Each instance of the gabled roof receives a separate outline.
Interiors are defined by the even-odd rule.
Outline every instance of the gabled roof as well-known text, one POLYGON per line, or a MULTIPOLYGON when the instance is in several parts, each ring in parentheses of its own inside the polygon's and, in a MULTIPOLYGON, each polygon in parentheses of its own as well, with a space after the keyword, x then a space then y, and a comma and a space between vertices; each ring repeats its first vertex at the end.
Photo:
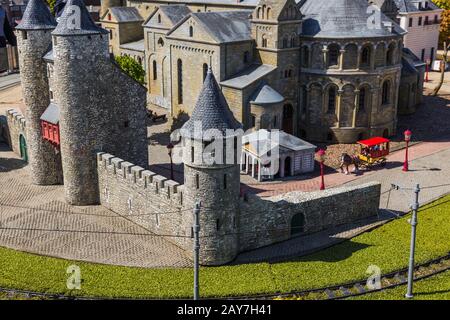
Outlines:
POLYGON ((252 12, 251 10, 238 10, 234 11, 210 12, 192 13, 179 22, 168 34, 168 36, 174 32, 178 27, 191 17, 201 26, 202 26, 209 35, 218 43, 224 43, 244 41, 252 41, 251 30, 250 16, 252 12))
POLYGON ((52 45, 51 45, 48 51, 44 54, 43 59, 48 62, 52 62, 52 63, 54 62, 54 58, 53 49, 52 45))
POLYGON ((108 31, 100 27, 98 27, 92 19, 91 16, 87 10, 83 0, 67 0, 64 10, 59 19, 58 24, 54 31, 51 34, 61 36, 80 35, 103 34, 108 34, 108 31), (79 25, 73 25, 72 23, 73 21, 72 16, 76 12, 72 9, 74 5, 80 9, 80 16, 79 25))
MULTIPOLYGON (((141 22, 144 20, 137 9, 138 8, 132 7, 112 7, 108 9, 108 12, 112 14, 117 21, 118 22, 124 23, 129 22, 141 22)), ((103 19, 107 13, 106 11, 102 18, 103 19)))
POLYGON ((282 102, 286 99, 283 96, 274 89, 267 84, 263 84, 258 87, 258 88, 254 93, 251 99, 251 103, 258 105, 266 105, 277 104, 282 102))
POLYGON ((60 115, 60 110, 58 105, 54 103, 50 103, 49 105, 42 115, 41 114, 40 120, 42 120, 56 125, 57 124, 59 123, 60 115))
POLYGON ((199 140, 204 140, 205 131, 212 129, 218 129, 224 136, 227 136, 227 129, 231 129, 235 130, 241 128, 240 124, 234 117, 230 109, 222 92, 219 87, 213 74, 210 69, 209 69, 195 107, 190 118, 183 126, 181 130, 181 135, 184 137, 193 138, 199 140))
POLYGON ((42 0, 30 0, 26 8, 20 23, 16 28, 18 30, 43 30, 54 29, 56 26, 56 21, 50 11, 46 3, 42 0))
POLYGON ((399 8, 399 12, 401 13, 422 12, 432 10, 439 10, 441 9, 437 6, 431 1, 427 1, 428 3, 428 8, 421 7, 423 8, 419 10, 417 3, 422 2, 424 1, 410 0, 395 0, 396 3, 399 8))
POLYGON ((175 25, 192 12, 186 5, 161 5, 157 7, 144 23, 144 27, 158 27, 157 25, 153 25, 150 23, 152 18, 158 13, 158 15, 160 11, 171 23, 171 27, 175 26, 175 25))
POLYGON ((407 32, 399 26, 385 15, 381 12, 381 26, 370 25, 368 22, 377 19, 370 19, 373 14, 369 9, 369 3, 365 0, 306 0, 302 5, 301 10, 304 15, 303 26, 303 36, 322 38, 346 38, 385 37, 405 34, 407 32))

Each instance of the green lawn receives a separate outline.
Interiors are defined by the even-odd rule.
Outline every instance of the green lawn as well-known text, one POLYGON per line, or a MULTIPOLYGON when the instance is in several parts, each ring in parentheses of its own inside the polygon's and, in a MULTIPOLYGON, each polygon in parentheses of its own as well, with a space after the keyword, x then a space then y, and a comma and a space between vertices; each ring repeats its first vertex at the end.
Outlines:
MULTIPOLYGON (((423 280, 417 281, 414 284, 414 300, 450 300, 450 271, 445 272, 423 280)), ((349 299, 358 300, 409 300, 404 297, 406 291, 406 284, 395 288, 370 294, 355 297, 349 299)))
MULTIPOLYGON (((378 265, 384 274, 407 266, 409 252, 410 226, 405 217, 389 223, 377 229, 325 250, 302 258, 296 261, 272 264, 264 263, 233 266, 202 268, 200 278, 200 295, 205 296, 223 296, 262 293, 285 292, 342 283, 367 277, 366 271, 369 265, 378 265)), ((66 260, 46 257, 0 248, 0 286, 44 292, 97 296, 143 297, 166 298, 191 296, 193 273, 191 269, 149 269, 111 266, 80 262, 72 262, 66 260), (83 280, 82 290, 69 291, 66 287, 67 274, 65 269, 72 264, 80 266, 83 280)), ((416 260, 419 263, 447 254, 450 250, 450 195, 420 209, 419 215, 416 260)))

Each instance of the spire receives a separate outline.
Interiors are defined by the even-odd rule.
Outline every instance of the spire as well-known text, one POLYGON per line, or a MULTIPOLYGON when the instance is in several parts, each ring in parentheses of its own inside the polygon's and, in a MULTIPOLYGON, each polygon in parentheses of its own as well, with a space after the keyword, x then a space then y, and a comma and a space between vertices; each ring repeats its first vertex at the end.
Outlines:
POLYGON ((43 30, 54 29, 56 26, 56 22, 54 18, 44 0, 30 0, 28 3, 20 23, 16 28, 18 30, 43 30))
POLYGON ((203 138, 204 131, 211 129, 216 129, 221 131, 225 137, 227 129, 233 129, 235 130, 241 128, 240 124, 234 117, 222 93, 210 68, 209 68, 201 91, 191 117, 184 125, 181 132, 184 137, 194 138, 199 140, 203 138))
POLYGON ((64 36, 77 35, 107 34, 109 32, 104 29, 100 27, 95 24, 86 8, 83 0, 68 0, 63 11, 63 12, 58 20, 58 25, 52 33, 54 35, 64 36))

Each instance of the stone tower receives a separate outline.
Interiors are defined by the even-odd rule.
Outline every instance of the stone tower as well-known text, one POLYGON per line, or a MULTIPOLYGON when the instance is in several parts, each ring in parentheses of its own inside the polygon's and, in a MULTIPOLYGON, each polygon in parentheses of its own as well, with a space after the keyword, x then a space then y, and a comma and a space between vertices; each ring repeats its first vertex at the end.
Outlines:
POLYGON ((51 44, 51 31, 56 27, 56 22, 50 12, 43 0, 30 0, 25 11, 21 22, 16 28, 16 33, 18 41, 20 72, 24 101, 26 106, 26 110, 25 114, 27 126, 26 134, 28 150, 30 171, 33 184, 44 185, 58 184, 62 182, 61 162, 59 153, 55 151, 54 147, 48 142, 43 139, 41 133, 41 123, 40 118, 50 103, 48 78, 47 77, 46 64, 42 58, 49 48, 51 44))
POLYGON ((54 67, 56 88, 55 95, 60 107, 60 129, 61 151, 66 202, 76 205, 88 205, 98 203, 99 199, 96 153, 100 151, 108 152, 124 158, 144 168, 148 166, 148 154, 145 119, 146 89, 122 72, 118 66, 111 62, 108 47, 108 32, 94 24, 82 0, 68 0, 57 26, 53 32, 54 67))
MULTIPOLYGON (((185 182, 184 187, 183 205, 187 208, 192 208, 197 200, 201 202, 200 225, 200 240, 201 244, 200 257, 200 263, 204 265, 219 265, 232 261, 238 253, 238 228, 240 185, 240 174, 237 159, 241 156, 234 151, 241 150, 239 132, 233 131, 241 127, 233 116, 217 83, 211 71, 209 69, 196 105, 191 117, 181 129, 181 133, 183 144, 183 157, 185 182), (213 146, 218 147, 213 150, 213 146)), ((184 214, 183 226, 192 226, 192 214, 184 214)))

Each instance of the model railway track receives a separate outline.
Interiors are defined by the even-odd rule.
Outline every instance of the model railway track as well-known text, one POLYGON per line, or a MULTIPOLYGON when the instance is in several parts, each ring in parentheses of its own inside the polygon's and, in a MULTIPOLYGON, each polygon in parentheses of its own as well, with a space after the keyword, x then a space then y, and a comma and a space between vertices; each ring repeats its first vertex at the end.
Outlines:
MULTIPOLYGON (((403 285, 407 284, 407 278, 408 268, 403 269, 392 272, 381 276, 381 289, 371 289, 367 287, 367 279, 336 285, 321 288, 298 291, 292 291, 287 293, 267 294, 243 296, 231 297, 227 297, 227 299, 259 299, 264 300, 277 299, 310 300, 335 300, 362 295, 375 292, 381 291, 403 285)), ((450 270, 450 252, 446 255, 415 266, 414 271, 414 281, 421 280, 441 273, 450 270)))
MULTIPOLYGON (((231 300, 252 300, 256 299, 267 300, 280 298, 302 300, 312 299, 329 300, 334 300, 346 298, 384 290, 396 287, 407 283, 407 268, 406 268, 381 276, 381 288, 372 290, 367 288, 366 280, 355 281, 343 284, 320 288, 300 291, 292 291, 288 293, 283 293, 229 297, 225 298, 231 300)), ((5 288, 0 288, 0 293, 4 293, 10 298, 16 297, 24 299, 33 299, 72 300, 101 300, 106 299, 121 300, 130 298, 97 297, 79 296, 73 296, 61 294, 55 294, 38 292, 26 290, 5 288)), ((415 281, 431 277, 440 273, 450 270, 450 253, 446 255, 415 266, 414 277, 415 281)))

